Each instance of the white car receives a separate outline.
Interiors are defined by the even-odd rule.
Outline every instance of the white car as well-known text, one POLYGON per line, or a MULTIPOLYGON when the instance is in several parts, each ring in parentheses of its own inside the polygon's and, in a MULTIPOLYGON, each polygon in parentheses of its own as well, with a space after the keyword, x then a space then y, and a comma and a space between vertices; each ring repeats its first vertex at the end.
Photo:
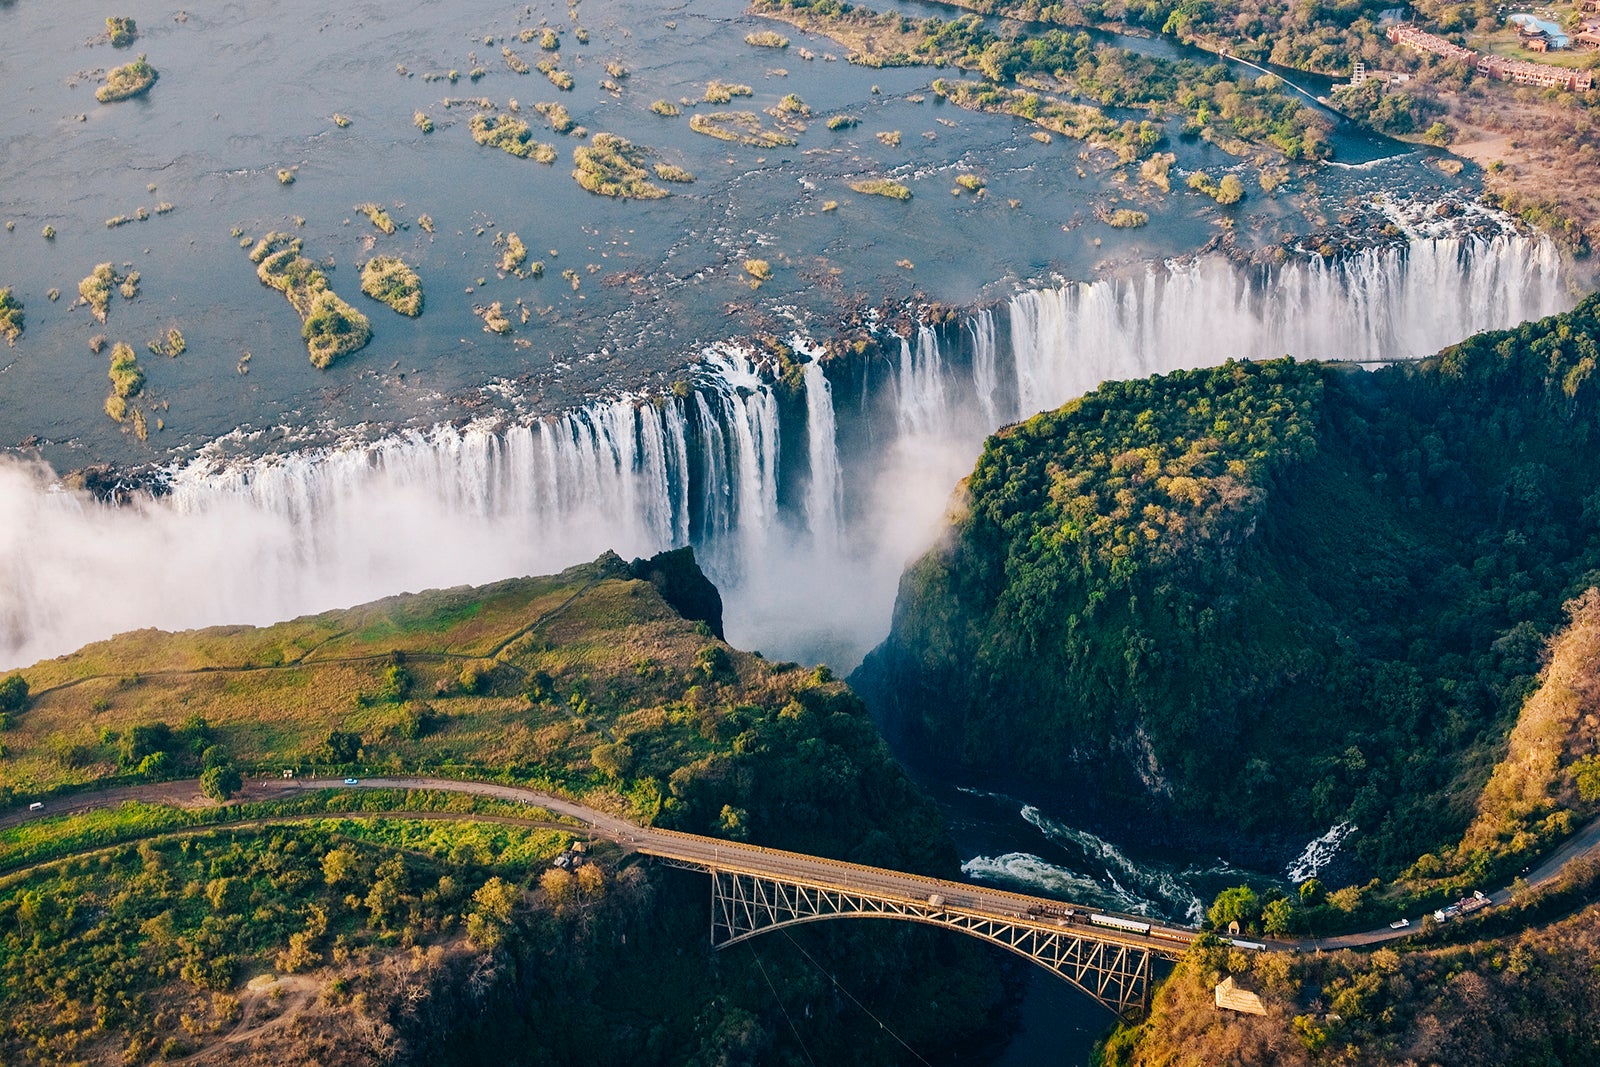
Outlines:
POLYGON ((1390 929, 1403 929, 1409 927, 1411 921, 1407 918, 1402 918, 1395 921, 1390 924, 1390 929))

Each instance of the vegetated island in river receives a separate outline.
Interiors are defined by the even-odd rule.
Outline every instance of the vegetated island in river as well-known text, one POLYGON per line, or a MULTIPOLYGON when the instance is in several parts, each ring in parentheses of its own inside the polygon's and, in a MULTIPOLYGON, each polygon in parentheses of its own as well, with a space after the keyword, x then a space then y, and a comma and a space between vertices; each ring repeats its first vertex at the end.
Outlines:
POLYGON ((423 309, 424 298, 421 280, 417 272, 397 256, 375 256, 361 267, 361 287, 364 294, 385 304, 400 314, 410 317, 418 317, 423 309))
POLYGON ((10 347, 24 334, 24 304, 14 296, 11 287, 0 288, 0 335, 5 338, 10 347))
POLYGON ((595 135, 591 144, 574 149, 574 178, 581 187, 594 194, 624 199, 658 199, 670 195, 667 190, 649 181, 650 173, 644 165, 645 150, 618 136, 606 132, 595 135))
MULTIPOLYGON (((1408 28, 1426 30, 1426 46, 1412 46, 1391 20, 1353 16, 1342 8, 1292 9, 1251 0, 1204 4, 1163 2, 1132 6, 1107 0, 1054 4, 1028 0, 951 0, 951 5, 1026 24, 1053 23, 1072 32, 1083 26, 1166 37, 1259 64, 1270 63, 1338 79, 1330 101, 1340 112, 1387 136, 1442 147, 1482 167, 1491 202, 1552 233, 1569 249, 1580 254, 1600 239, 1600 188, 1588 177, 1594 161, 1593 127, 1600 112, 1600 90, 1574 89, 1568 78, 1588 65, 1585 56, 1569 51, 1533 52, 1539 37, 1519 35, 1491 5, 1464 6, 1447 0, 1418 0, 1407 17, 1408 28), (1483 60, 1497 59, 1499 74, 1483 60)), ((760 0, 757 10, 788 21, 827 19, 837 27, 826 32, 846 42, 885 31, 857 8, 824 0, 760 0)), ((1124 49, 1101 48, 1113 69, 1142 62, 1124 49)), ((1259 79, 1236 67, 1223 72, 1223 79, 1242 88, 1259 79)), ((886 44, 866 51, 863 59, 874 63, 893 47, 914 55, 907 43, 886 44)), ((1558 8, 1563 19, 1583 20, 1587 4, 1558 8)), ((1088 100, 1112 103, 1086 84, 1088 100)), ((1023 48, 1034 49, 1033 33, 1017 38, 1023 48)), ((1232 103, 1208 109, 1210 122, 1232 103)), ((1460 167, 1459 160, 1441 160, 1441 167, 1460 167)), ((927 28, 912 19, 905 32, 927 28)), ((986 44, 977 62, 992 54, 986 44)))
POLYGON ((301 254, 302 240, 287 233, 274 232, 261 239, 250 252, 250 260, 257 265, 258 276, 263 283, 282 292, 303 320, 302 336, 307 344, 311 362, 320 369, 326 369, 335 359, 358 350, 367 344, 371 336, 370 324, 365 316, 335 294, 328 285, 326 277, 310 260, 301 254))
POLYGON ((894 764, 861 703, 825 670, 764 661, 720 640, 720 598, 685 549, 628 565, 612 554, 560 575, 409 595, 269 627, 130 633, 0 679, 7 757, 0 765, 0 790, 12 814, 0 829, 0 1055, 46 1063, 122 1064, 221 1052, 234 1064, 689 1062, 918 1062, 906 1048, 977 1050, 1004 989, 993 957, 972 941, 905 923, 807 925, 750 951, 706 952, 706 876, 643 863, 551 814, 483 797, 380 790, 274 793, 283 775, 449 774, 530 785, 647 823, 955 877, 957 866, 937 809, 894 764), (167 781, 137 803, 60 816, 74 789, 167 781), (831 974, 891 1025, 892 1032, 837 994, 831 974))
POLYGON ((95 91, 96 99, 103 103, 120 101, 141 95, 149 91, 159 77, 158 73, 147 61, 142 53, 134 62, 112 69, 107 73, 105 83, 95 91))

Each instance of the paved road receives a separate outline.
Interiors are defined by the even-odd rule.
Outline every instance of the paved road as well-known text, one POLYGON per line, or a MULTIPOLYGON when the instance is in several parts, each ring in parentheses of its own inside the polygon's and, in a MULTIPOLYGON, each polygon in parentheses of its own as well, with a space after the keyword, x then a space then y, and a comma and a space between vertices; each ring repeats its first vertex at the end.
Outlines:
MULTIPOLYGON (((866 893, 911 904, 924 905, 937 894, 945 907, 1052 929, 1059 925, 1052 920, 1028 918, 1030 906, 1061 907, 1059 901, 1018 894, 971 883, 950 881, 635 824, 625 819, 546 792, 496 783, 424 777, 372 777, 347 786, 339 779, 250 780, 238 798, 247 801, 278 799, 298 793, 343 788, 417 790, 468 794, 526 805, 578 821, 598 835, 639 853, 731 872, 773 876, 827 888, 866 893)), ((20 811, 0 819, 0 829, 31 818, 108 808, 130 800, 184 805, 206 803, 194 781, 122 787, 56 801, 42 812, 20 811)), ((1536 887, 1551 882, 1573 859, 1600 854, 1600 823, 1597 819, 1526 875, 1527 884, 1536 887)), ((1285 951, 1365 947, 1401 938, 1417 931, 1415 925, 1402 929, 1383 928, 1330 938, 1270 942, 1268 948, 1285 951)), ((1173 956, 1193 936, 1193 931, 1155 926, 1155 938, 1094 927, 1092 936, 1109 942, 1135 945, 1173 956)), ((1509 900, 1509 887, 1490 895, 1496 905, 1509 900)), ((349 814, 375 816, 400 813, 357 813, 349 814)), ((542 822, 530 812, 529 823, 542 822)))

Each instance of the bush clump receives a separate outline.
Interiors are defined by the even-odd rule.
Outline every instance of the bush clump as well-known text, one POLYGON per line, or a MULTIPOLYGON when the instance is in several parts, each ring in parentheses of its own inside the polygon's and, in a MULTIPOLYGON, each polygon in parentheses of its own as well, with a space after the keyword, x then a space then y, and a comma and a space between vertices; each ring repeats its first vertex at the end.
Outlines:
POLYGON ((727 104, 736 96, 753 96, 753 89, 747 85, 727 83, 714 79, 707 86, 704 96, 705 101, 715 104, 727 104))
POLYGON ((752 289, 757 289, 765 281, 772 277, 772 268, 767 260, 756 258, 744 260, 743 267, 750 279, 749 284, 752 289))
POLYGON ((501 335, 511 333, 512 325, 509 319, 505 314, 501 303, 497 301, 486 307, 475 308, 476 313, 484 320, 484 331, 501 335))
POLYGON ((422 313, 424 299, 421 281, 418 273, 398 257, 376 256, 363 265, 361 272, 361 289, 364 294, 385 304, 402 315, 414 318, 422 313))
POLYGON ((147 61, 142 53, 134 62, 111 70, 107 74, 105 83, 96 91, 96 99, 103 103, 125 100, 148 92, 160 75, 147 61))
POLYGON ((4 336, 10 347, 22 335, 24 328, 23 302, 15 298, 10 287, 0 288, 0 336, 4 336))
POLYGON ((110 263, 103 263, 96 266, 89 276, 79 282, 79 294, 97 320, 103 324, 107 321, 112 290, 121 281, 110 263))
POLYGON ((1149 216, 1146 212, 1124 208, 1110 212, 1102 216, 1104 222, 1114 228, 1140 228, 1149 222, 1149 216))
POLYGON ((370 326, 366 317, 332 292, 323 273, 301 253, 303 242, 289 234, 276 232, 265 236, 251 251, 250 258, 258 267, 258 276, 263 283, 282 292, 303 320, 302 335, 307 344, 311 363, 324 370, 337 358, 360 349, 370 341, 370 326))
POLYGON ((664 163, 655 163, 654 169, 658 178, 664 181, 678 183, 690 183, 696 181, 693 173, 682 167, 664 163))
POLYGON ((106 21, 107 33, 112 45, 119 48, 131 45, 137 36, 137 27, 134 19, 130 17, 107 17, 106 21))
POLYGON ((912 198, 912 193, 910 189, 902 184, 889 179, 866 179, 849 182, 851 188, 858 192, 866 194, 880 196, 906 201, 912 198))
POLYGON ((526 261, 528 253, 525 244, 514 231, 506 235, 502 256, 499 265, 501 271, 508 273, 513 273, 520 269, 526 261))
POLYGON ((105 403, 105 411, 114 421, 121 422, 127 417, 128 411, 127 401, 141 393, 145 380, 145 375, 131 346, 123 342, 118 342, 113 346, 108 373, 112 386, 112 391, 105 403))
POLYGON ((539 103, 535 105, 535 110, 545 117, 555 132, 565 134, 571 132, 575 125, 567 109, 558 103, 539 103))
POLYGON ((413 123, 422 133, 427 134, 432 133, 435 127, 432 119, 424 112, 419 110, 414 113, 413 123))
POLYGON ((650 109, 653 113, 665 117, 678 117, 681 113, 681 109, 676 105, 664 99, 660 99, 655 101, 651 104, 650 109))
POLYGON ((554 60, 547 59, 538 63, 538 68, 557 89, 564 91, 569 91, 573 89, 575 83, 572 74, 560 68, 554 60))
POLYGON ((657 199, 668 195, 667 190, 652 184, 642 161, 644 150, 623 138, 603 132, 595 136, 591 145, 577 148, 573 154, 576 165, 573 176, 580 186, 594 194, 627 199, 657 199))
POLYGON ((471 118, 470 127, 474 140, 481 145, 496 147, 509 154, 521 158, 531 158, 542 163, 553 163, 558 156, 554 147, 534 140, 528 124, 510 116, 493 116, 480 113, 471 118))
POLYGON ((752 111, 697 114, 691 117, 690 126, 693 131, 718 139, 761 148, 773 148, 783 146, 792 146, 798 143, 795 139, 782 132, 765 128, 752 111))
POLYGON ((397 228, 391 217, 381 206, 375 203, 364 203, 356 206, 356 210, 365 215, 377 229, 386 235, 392 235, 396 232, 397 228))
POLYGON ((746 43, 756 47, 761 47, 777 49, 786 49, 790 43, 789 39, 776 32, 768 30, 746 34, 745 39, 746 43))

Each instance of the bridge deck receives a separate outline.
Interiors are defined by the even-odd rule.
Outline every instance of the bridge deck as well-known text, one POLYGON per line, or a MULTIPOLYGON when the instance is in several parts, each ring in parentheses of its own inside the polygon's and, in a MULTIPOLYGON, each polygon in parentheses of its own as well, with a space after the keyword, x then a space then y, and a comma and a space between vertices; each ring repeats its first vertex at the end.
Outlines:
MULTIPOLYGON (((942 911, 979 918, 1003 920, 1014 926, 1057 932, 1068 924, 1052 916, 1029 914, 1029 909, 1062 909, 1061 901, 980 886, 656 828, 623 836, 623 842, 641 853, 717 872, 747 875, 821 890, 870 894, 877 899, 926 908, 931 897, 939 897, 942 911)), ((1075 936, 1108 944, 1141 948, 1169 960, 1181 956, 1195 936, 1192 931, 1152 924, 1150 935, 1074 923, 1070 928, 1075 936)), ((1078 913, 1086 916, 1091 910, 1077 906, 1078 913)))

